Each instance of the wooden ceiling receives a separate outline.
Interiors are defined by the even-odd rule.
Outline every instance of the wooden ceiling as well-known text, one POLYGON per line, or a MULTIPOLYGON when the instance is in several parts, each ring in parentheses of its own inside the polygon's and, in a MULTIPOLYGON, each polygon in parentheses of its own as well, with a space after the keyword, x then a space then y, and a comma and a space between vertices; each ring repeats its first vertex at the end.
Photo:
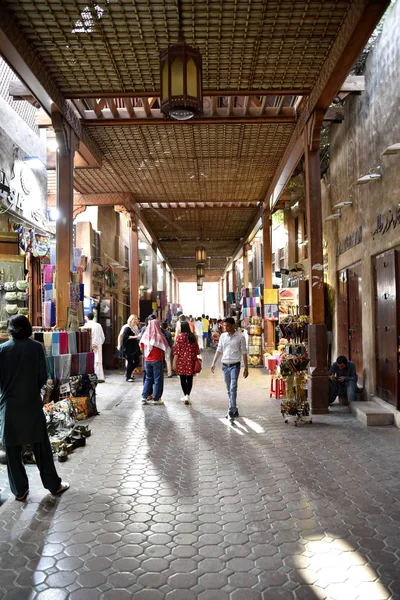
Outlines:
POLYGON ((260 214, 260 207, 278 176, 287 155, 331 77, 337 77, 336 91, 344 80, 350 65, 341 64, 343 50, 355 40, 354 33, 360 28, 357 44, 361 46, 389 2, 383 0, 180 0, 185 40, 200 49, 203 61, 204 117, 195 121, 183 123, 166 121, 158 109, 159 52, 178 39, 178 0, 99 0, 95 3, 87 0, 2 0, 0 14, 0 51, 49 113, 49 99, 59 106, 66 117, 79 120, 85 143, 100 160, 100 167, 76 169, 76 188, 86 196, 104 193, 128 193, 158 239, 161 248, 180 281, 194 278, 194 249, 201 242, 207 250, 206 280, 219 278, 260 214))

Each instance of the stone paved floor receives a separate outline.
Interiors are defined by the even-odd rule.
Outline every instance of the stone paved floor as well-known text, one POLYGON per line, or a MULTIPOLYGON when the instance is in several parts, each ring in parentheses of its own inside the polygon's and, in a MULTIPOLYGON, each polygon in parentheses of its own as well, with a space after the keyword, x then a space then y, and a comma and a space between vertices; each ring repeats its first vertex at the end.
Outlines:
MULTIPOLYGON (((307 600, 371 600, 400 598, 400 432, 393 427, 365 428, 341 407, 334 407, 330 415, 315 417, 312 425, 283 424, 278 401, 269 399, 269 377, 254 368, 246 382, 241 378, 239 392, 241 418, 234 427, 225 420, 226 402, 221 373, 203 372, 196 380, 190 408, 181 403, 178 379, 165 379, 165 406, 140 406, 140 381, 128 385, 118 372, 111 373, 99 388, 100 415, 92 421, 92 434, 85 448, 76 450, 66 463, 59 465, 60 475, 71 483, 71 490, 55 500, 42 489, 34 466, 29 468, 31 491, 26 505, 15 502, 6 487, 0 512, 0 598, 50 600, 134 599, 153 600, 307 600)), ((0 466, 1 486, 6 485, 5 466, 0 466)))

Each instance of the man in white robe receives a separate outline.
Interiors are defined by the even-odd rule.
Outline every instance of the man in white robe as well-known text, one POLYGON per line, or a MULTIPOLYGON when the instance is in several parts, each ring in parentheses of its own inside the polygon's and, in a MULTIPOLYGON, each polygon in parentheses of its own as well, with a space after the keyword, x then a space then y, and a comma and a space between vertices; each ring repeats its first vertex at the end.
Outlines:
POLYGON ((87 315, 88 322, 84 326, 84 328, 91 329, 91 335, 92 349, 94 353, 95 368, 95 372, 98 378, 98 382, 100 383, 104 382, 103 360, 102 355, 102 346, 105 340, 105 336, 101 324, 94 321, 94 315, 91 311, 87 315))

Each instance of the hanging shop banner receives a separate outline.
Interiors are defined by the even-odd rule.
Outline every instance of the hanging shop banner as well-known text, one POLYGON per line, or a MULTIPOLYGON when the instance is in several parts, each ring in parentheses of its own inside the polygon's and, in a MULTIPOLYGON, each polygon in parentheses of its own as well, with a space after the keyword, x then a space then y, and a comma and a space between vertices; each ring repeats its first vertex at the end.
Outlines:
POLYGON ((298 288, 282 288, 278 290, 279 292, 279 313, 280 317, 288 315, 295 315, 298 313, 299 303, 299 292, 298 288))
POLYGON ((267 304, 274 305, 278 304, 278 294, 279 290, 277 289, 264 289, 263 298, 264 304, 267 304))
POLYGON ((264 304, 264 319, 271 320, 278 320, 279 316, 279 308, 278 304, 264 304))
POLYGON ((0 202, 7 211, 11 211, 25 220, 43 229, 48 230, 48 223, 45 208, 45 198, 43 194, 43 187, 42 183, 33 173, 31 169, 20 160, 16 160, 12 166, 11 176, 8 176, 5 169, 0 168, 0 202))

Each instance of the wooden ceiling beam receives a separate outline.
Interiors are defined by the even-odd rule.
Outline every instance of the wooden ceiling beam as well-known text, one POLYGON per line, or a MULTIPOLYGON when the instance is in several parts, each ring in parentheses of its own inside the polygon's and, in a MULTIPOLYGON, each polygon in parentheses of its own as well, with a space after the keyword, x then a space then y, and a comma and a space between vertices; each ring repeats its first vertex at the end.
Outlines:
POLYGON ((131 119, 135 118, 135 114, 131 98, 127 97, 124 98, 124 103, 129 116, 131 119))
MULTIPOLYGON (((228 90, 203 90, 203 96, 228 96, 265 96, 263 95, 284 96, 306 96, 310 94, 310 88, 293 88, 289 89, 258 89, 228 90)), ((123 92, 99 90, 100 91, 82 92, 75 92, 65 93, 65 98, 72 99, 98 98, 102 97, 115 98, 122 98, 126 97, 135 98, 159 98, 160 91, 137 91, 123 92)))
POLYGON ((122 118, 118 120, 105 118, 100 119, 85 119, 83 122, 84 127, 92 128, 93 127, 128 126, 136 125, 138 126, 161 125, 199 125, 222 124, 264 124, 268 123, 283 124, 292 124, 297 122, 297 116, 281 114, 276 116, 252 116, 240 117, 236 116, 226 117, 217 116, 213 117, 198 117, 192 120, 184 121, 179 121, 171 119, 161 118, 122 118))
POLYGON ((117 107, 113 98, 106 98, 108 106, 115 120, 116 119, 120 119, 120 115, 117 107))

